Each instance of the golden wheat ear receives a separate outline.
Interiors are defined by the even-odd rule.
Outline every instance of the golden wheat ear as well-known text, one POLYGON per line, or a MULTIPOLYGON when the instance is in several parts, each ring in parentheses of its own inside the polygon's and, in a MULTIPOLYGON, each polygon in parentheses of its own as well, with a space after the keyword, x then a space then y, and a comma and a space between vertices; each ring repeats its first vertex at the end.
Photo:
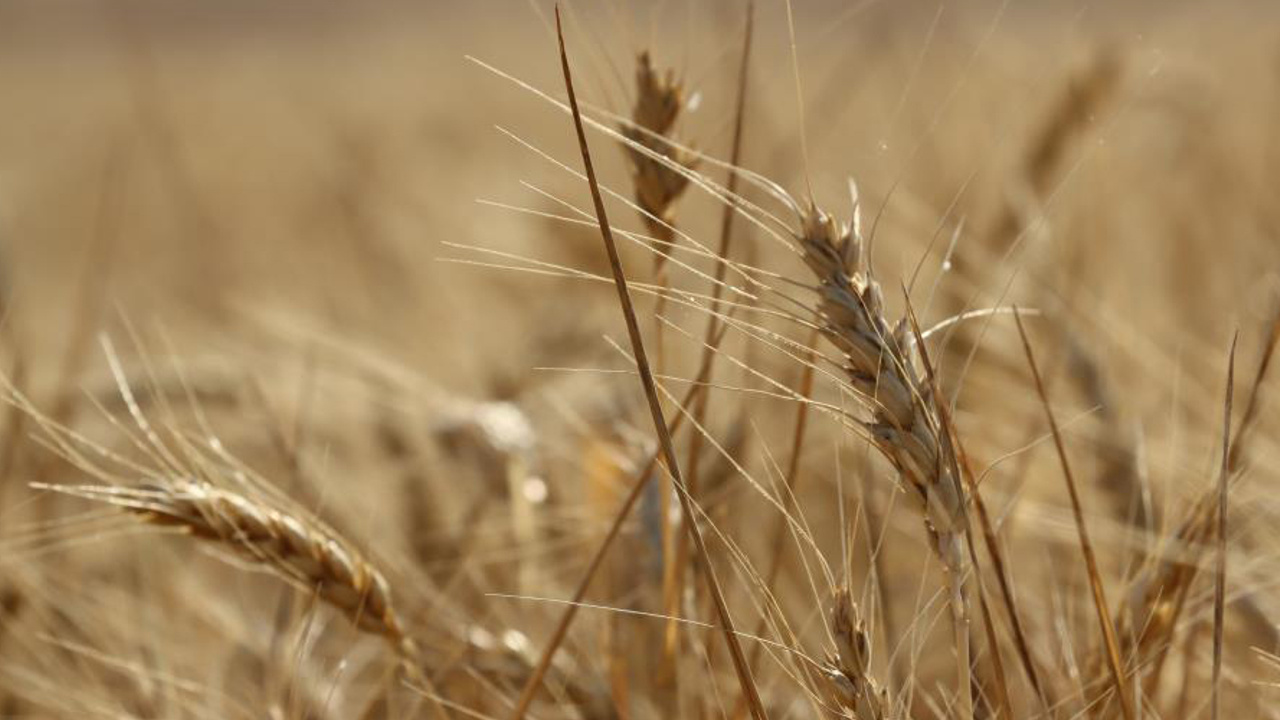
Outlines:
POLYGON ((957 663, 957 696, 962 704, 960 717, 972 718, 968 637, 968 603, 965 585, 966 500, 959 473, 950 427, 936 401, 934 389, 919 368, 928 369, 923 350, 906 319, 893 323, 887 318, 882 290, 869 268, 867 246, 861 234, 856 203, 852 222, 844 224, 812 203, 802 215, 794 239, 807 266, 818 281, 815 311, 826 338, 838 349, 850 385, 864 401, 870 417, 862 423, 872 443, 896 471, 907 498, 923 519, 929 544, 947 571, 956 641, 957 663))
POLYGON ((272 507, 264 501, 197 481, 175 480, 130 487, 36 485, 37 489, 49 490, 109 504, 134 513, 150 524, 177 528, 201 541, 219 545, 293 583, 317 593, 320 598, 347 617, 362 631, 380 635, 409 663, 417 660, 418 648, 405 631, 404 625, 392 602, 390 585, 383 574, 351 544, 316 520, 272 507))

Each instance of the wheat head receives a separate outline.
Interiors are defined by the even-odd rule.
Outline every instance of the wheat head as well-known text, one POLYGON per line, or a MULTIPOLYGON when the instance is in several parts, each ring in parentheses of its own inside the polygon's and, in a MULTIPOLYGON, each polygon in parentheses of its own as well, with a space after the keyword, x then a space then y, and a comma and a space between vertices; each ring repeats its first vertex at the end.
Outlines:
POLYGON ((917 369, 914 337, 906 318, 892 325, 886 318, 882 290, 868 270, 855 206, 855 221, 845 225, 812 205, 802 216, 798 239, 806 263, 819 280, 819 311, 826 337, 842 352, 845 373, 855 389, 870 402, 872 419, 864 424, 872 441, 896 469, 913 504, 924 517, 932 547, 950 571, 957 572, 963 564, 962 524, 964 505, 952 462, 950 439, 931 400, 931 394, 917 369))
POLYGON ((203 541, 219 544, 301 586, 312 590, 328 604, 348 617, 360 630, 383 636, 408 663, 419 654, 416 646, 406 633, 402 621, 392 604, 390 586, 384 575, 347 541, 315 520, 269 506, 265 501, 202 482, 180 479, 128 488, 104 486, 58 486, 51 489, 115 505, 135 513, 151 524, 178 528, 203 541))

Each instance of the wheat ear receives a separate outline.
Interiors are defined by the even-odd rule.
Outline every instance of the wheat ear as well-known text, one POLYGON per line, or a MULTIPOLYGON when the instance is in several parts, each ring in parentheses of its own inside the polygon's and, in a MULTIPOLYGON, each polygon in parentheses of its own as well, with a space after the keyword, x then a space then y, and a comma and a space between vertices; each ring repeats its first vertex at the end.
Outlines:
POLYGON ((105 486, 47 486, 43 488, 111 504, 132 511, 151 524, 178 528, 201 540, 226 546, 244 558, 273 571, 292 583, 314 590, 322 600, 351 619, 360 630, 383 636, 415 672, 419 653, 392 604, 390 586, 385 577, 347 541, 315 520, 268 506, 264 501, 197 481, 176 480, 129 488, 105 486))
POLYGON ((962 527, 964 501, 952 469, 950 441, 929 399, 930 394, 913 361, 914 338, 905 319, 892 326, 885 317, 882 290, 865 267, 864 244, 856 223, 845 225, 813 206, 803 217, 799 239, 806 263, 819 279, 820 312, 828 339, 842 351, 847 376, 855 389, 870 402, 872 418, 865 426, 873 443, 897 470, 917 510, 923 514, 932 547, 950 571, 963 564, 962 527))
POLYGON ((685 88, 672 70, 657 71, 648 52, 644 51, 637 57, 636 80, 637 97, 631 113, 631 123, 620 128, 623 136, 653 153, 649 155, 632 145, 626 147, 636 201, 649 234, 662 245, 655 259, 655 271, 661 271, 666 255, 675 239, 674 222, 674 205, 688 187, 689 177, 653 156, 665 157, 671 163, 691 170, 695 165, 694 154, 672 142, 674 129, 685 103, 685 88))
POLYGON ((948 426, 937 413, 929 386, 917 371, 915 337, 906 318, 893 325, 885 317, 882 290, 869 271, 855 194, 852 224, 841 223, 813 205, 802 215, 797 239, 807 265, 818 279, 819 311, 825 335, 842 352, 845 372, 855 390, 868 400, 872 416, 864 425, 873 444, 895 468, 913 506, 923 517, 931 546, 947 570, 956 629, 958 682, 957 694, 962 704, 961 717, 971 717, 967 623, 968 605, 964 589, 965 558, 963 542, 965 503, 948 426))

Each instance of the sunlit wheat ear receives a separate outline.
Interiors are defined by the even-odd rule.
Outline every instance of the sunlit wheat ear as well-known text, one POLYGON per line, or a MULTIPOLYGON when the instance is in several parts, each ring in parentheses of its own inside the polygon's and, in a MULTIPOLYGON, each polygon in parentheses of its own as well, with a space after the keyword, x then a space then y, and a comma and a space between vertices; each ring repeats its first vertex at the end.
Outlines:
POLYGON ((964 506, 951 462, 951 443, 932 403, 930 391, 918 370, 914 338, 905 319, 893 324, 886 318, 881 288, 868 269, 855 204, 853 224, 842 223, 813 206, 802 217, 797 238, 806 263, 819 281, 817 310, 827 338, 842 353, 845 372, 852 386, 866 400, 872 415, 865 425, 874 444, 895 468, 914 507, 923 514, 932 547, 950 571, 958 571, 963 561, 961 532, 964 506))
POLYGON ((828 621, 830 630, 836 644, 836 651, 829 659, 825 669, 832 691, 838 702, 859 720, 884 720, 890 716, 890 702, 887 691, 878 685, 871 674, 870 662, 871 640, 858 608, 846 587, 839 587, 835 592, 828 621))
POLYGON ((804 260, 818 280, 816 312, 826 337, 841 352, 846 377, 868 406, 870 418, 862 421, 872 443, 896 470, 911 505, 922 515, 929 543, 947 571, 957 662, 956 694, 960 704, 959 717, 972 718, 964 542, 966 507, 948 423, 935 405, 936 394, 919 369, 926 366, 912 326, 906 317, 893 324, 886 318, 882 290, 870 271, 867 245, 861 235, 856 192, 853 192, 853 222, 841 223, 812 204, 801 216, 796 238, 804 260))
POLYGON ((390 586, 383 574, 367 561, 350 543, 316 521, 269 506, 263 501, 200 482, 176 480, 131 488, 104 486, 50 486, 43 488, 111 504, 138 514, 143 520, 154 525, 176 527, 202 541, 221 545, 294 583, 317 593, 320 598, 351 619, 360 630, 383 636, 409 664, 418 656, 418 649, 405 632, 402 620, 392 605, 390 586))
MULTIPOLYGON (((629 124, 623 124, 620 130, 626 138, 677 165, 692 171, 696 164, 693 154, 678 145, 668 142, 685 104, 684 87, 671 70, 659 72, 654 67, 647 51, 638 56, 636 75, 637 96, 629 124)), ((688 176, 629 145, 627 151, 637 203, 642 211, 641 215, 649 233, 665 246, 674 241, 674 205, 689 185, 688 176)), ((657 253, 654 266, 660 269, 664 261, 664 253, 657 253)))

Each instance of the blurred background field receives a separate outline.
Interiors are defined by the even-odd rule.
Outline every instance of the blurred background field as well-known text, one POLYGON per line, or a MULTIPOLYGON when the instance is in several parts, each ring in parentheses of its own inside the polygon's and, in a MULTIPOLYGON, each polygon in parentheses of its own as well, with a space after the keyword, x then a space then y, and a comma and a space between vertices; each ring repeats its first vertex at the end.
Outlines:
MULTIPOLYGON (((464 59, 470 54, 555 93, 558 79, 544 8, 517 1, 463 4, 219 3, 11 2, 2 9, 0 83, 7 107, 0 124, 2 218, 9 276, 33 310, 66 315, 86 246, 102 234, 118 256, 107 281, 124 306, 145 303, 147 313, 195 314, 221 328, 232 327, 228 307, 277 303, 354 331, 439 376, 472 376, 489 342, 511 342, 474 331, 477 320, 521 325, 520 310, 494 296, 527 296, 522 278, 461 271, 434 263, 443 240, 515 247, 550 243, 539 223, 474 204, 477 198, 523 201, 519 180, 575 192, 577 184, 493 130, 505 126, 565 161, 572 137, 559 115, 464 59)), ((842 200, 845 177, 854 176, 873 201, 899 179, 903 200, 887 214, 885 262, 919 251, 919 224, 930 227, 964 186, 958 214, 976 222, 1014 192, 1008 179, 1073 82, 1086 82, 1092 65, 1110 63, 1119 86, 1050 173, 1052 232, 1071 239, 1043 252, 1087 274, 1087 286, 1126 317, 1173 316, 1197 337, 1224 326, 1219 307, 1255 281, 1272 233, 1280 59, 1272 10, 1267 4, 1193 3, 974 3, 961 7, 916 3, 800 3, 798 29, 817 192, 828 204, 842 200), (1216 276, 1190 294, 1183 290, 1205 257, 1213 257, 1216 276), (1117 192, 1126 198, 1100 212, 1080 208, 1117 192)), ((726 155, 738 11, 729 4, 603 4, 581 8, 584 79, 589 98, 622 113, 629 107, 632 55, 650 45, 660 61, 679 68, 704 101, 682 132, 713 155, 726 155)), ((762 3, 746 164, 796 190, 800 171, 794 95, 782 7, 762 3)), ((621 153, 602 152, 620 183, 621 153)), ((29 343, 54 340, 33 329, 29 343)))

